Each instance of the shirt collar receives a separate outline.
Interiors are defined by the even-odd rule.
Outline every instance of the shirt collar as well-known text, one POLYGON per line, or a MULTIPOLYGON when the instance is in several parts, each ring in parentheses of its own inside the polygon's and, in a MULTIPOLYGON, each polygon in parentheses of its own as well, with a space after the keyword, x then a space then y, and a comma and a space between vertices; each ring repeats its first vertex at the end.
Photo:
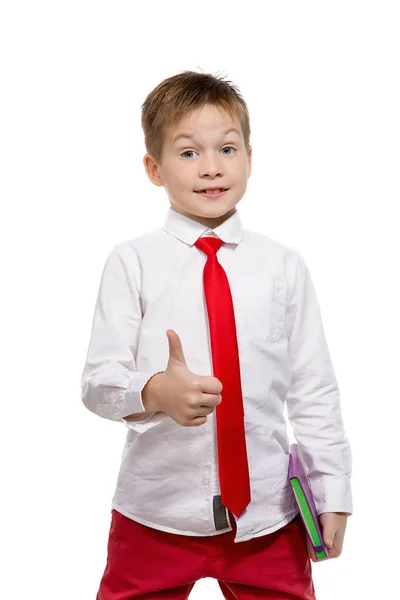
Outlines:
POLYGON ((164 228, 167 232, 189 245, 193 245, 201 235, 213 232, 225 243, 229 243, 238 244, 241 240, 243 236, 243 227, 237 208, 233 215, 222 224, 212 229, 188 217, 177 212, 171 207, 169 207, 166 219, 164 224, 164 228))

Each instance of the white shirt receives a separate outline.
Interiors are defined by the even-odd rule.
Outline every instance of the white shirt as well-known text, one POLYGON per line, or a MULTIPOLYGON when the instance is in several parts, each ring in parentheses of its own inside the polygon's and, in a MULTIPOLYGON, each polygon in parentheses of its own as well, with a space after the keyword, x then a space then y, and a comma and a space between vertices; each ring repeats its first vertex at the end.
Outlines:
POLYGON ((323 329, 318 301, 308 268, 298 251, 266 236, 243 228, 238 211, 213 230, 169 208, 164 226, 114 246, 107 257, 99 286, 86 362, 82 376, 82 401, 89 410, 101 417, 123 423, 128 428, 112 508, 141 524, 171 533, 199 536, 219 535, 232 529, 228 511, 221 505, 217 455, 215 410, 209 415, 206 423, 196 427, 181 426, 163 412, 144 412, 141 391, 151 376, 166 369, 169 353, 166 329, 173 329, 180 336, 188 369, 198 375, 213 375, 208 324, 203 285, 203 270, 207 256, 194 245, 199 236, 217 235, 224 243, 216 255, 229 280, 234 307, 240 362, 245 428, 252 501, 237 520, 236 543, 276 531, 294 518, 298 512, 288 478, 289 439, 283 410, 286 401, 288 420, 306 463, 318 512, 352 512, 351 477, 351 451, 342 423, 339 391, 323 329), (133 420, 123 420, 132 413, 142 413, 133 420))

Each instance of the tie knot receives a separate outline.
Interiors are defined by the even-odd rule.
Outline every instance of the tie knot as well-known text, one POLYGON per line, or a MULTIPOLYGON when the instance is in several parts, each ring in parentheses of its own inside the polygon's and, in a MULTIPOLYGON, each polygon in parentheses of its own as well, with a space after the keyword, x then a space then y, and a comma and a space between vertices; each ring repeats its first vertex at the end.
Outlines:
POLYGON ((221 246, 222 246, 223 242, 220 238, 208 236, 198 238, 194 245, 204 252, 207 256, 216 255, 221 246))

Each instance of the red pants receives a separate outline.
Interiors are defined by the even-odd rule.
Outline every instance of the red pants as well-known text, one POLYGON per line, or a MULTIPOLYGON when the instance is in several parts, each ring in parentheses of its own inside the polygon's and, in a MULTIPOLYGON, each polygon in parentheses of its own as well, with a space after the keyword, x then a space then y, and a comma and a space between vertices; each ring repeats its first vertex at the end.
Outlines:
POLYGON ((108 544, 107 562, 96 600, 129 600, 139 598, 145 600, 159 600, 163 599, 186 600, 196 581, 205 577, 217 579, 225 600, 254 600, 258 599, 281 600, 315 600, 311 564, 308 554, 304 527, 299 515, 276 532, 240 543, 233 543, 236 527, 234 516, 230 513, 233 531, 213 536, 200 537, 174 534, 147 527, 124 516, 113 509, 108 544))

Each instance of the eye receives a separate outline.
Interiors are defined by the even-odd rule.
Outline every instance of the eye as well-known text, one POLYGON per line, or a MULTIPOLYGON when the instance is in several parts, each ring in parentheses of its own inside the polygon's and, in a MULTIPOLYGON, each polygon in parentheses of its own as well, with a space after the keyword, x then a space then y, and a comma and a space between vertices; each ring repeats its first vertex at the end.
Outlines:
MULTIPOLYGON (((196 151, 190 150, 182 153, 181 156, 187 155, 188 153, 192 153, 196 151)), ((227 146, 223 148, 221 149, 223 150, 231 148, 234 152, 235 148, 231 146, 227 146)), ((228 154, 226 153, 224 154, 229 155, 233 153, 228 154)))
POLYGON ((224 150, 225 149, 229 149, 229 148, 233 150, 234 150, 236 149, 231 146, 227 146, 222 149, 224 150))

